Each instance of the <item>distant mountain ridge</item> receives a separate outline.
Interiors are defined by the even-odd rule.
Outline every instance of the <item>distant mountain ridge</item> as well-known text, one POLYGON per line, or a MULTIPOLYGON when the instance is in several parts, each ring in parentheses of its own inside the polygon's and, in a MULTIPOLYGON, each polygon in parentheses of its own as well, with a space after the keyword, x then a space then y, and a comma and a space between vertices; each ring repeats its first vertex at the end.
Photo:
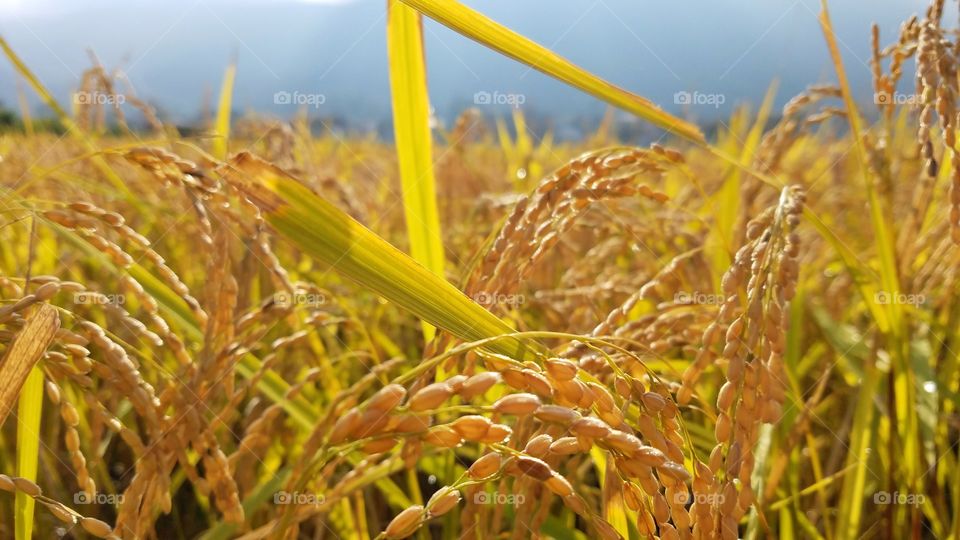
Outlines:
MULTIPOLYGON (((356 128, 379 130, 389 119, 384 0, 359 0, 334 3, 187 1, 117 3, 82 0, 69 3, 43 1, 19 12, 0 13, 0 32, 58 98, 66 101, 84 69, 90 65, 86 47, 91 47, 106 66, 124 69, 139 96, 155 104, 167 118, 184 123, 198 118, 205 99, 217 93, 225 64, 236 54, 239 68, 234 101, 239 112, 252 110, 283 117, 292 115, 300 105, 309 107, 313 116, 347 118, 356 128)), ((819 2, 803 0, 700 2, 638 2, 634 0, 534 0, 516 1, 468 1, 475 9, 555 50, 588 69, 671 110, 707 122, 725 117, 736 103, 759 101, 772 78, 780 81, 779 103, 810 84, 834 78, 816 19, 819 2)), ((561 126, 601 116, 605 105, 478 45, 431 21, 425 28, 431 101, 441 121, 449 122, 460 110, 475 105, 492 114, 503 114, 522 97, 522 107, 561 126), (488 93, 492 103, 474 103, 488 93)), ((900 20, 924 8, 921 0, 879 0, 871 2, 833 2, 833 15, 851 79, 860 98, 870 99, 869 26, 872 19, 880 22, 885 42, 893 39, 900 20)), ((16 78, 7 61, 0 62, 0 101, 9 106, 16 104, 16 78)))

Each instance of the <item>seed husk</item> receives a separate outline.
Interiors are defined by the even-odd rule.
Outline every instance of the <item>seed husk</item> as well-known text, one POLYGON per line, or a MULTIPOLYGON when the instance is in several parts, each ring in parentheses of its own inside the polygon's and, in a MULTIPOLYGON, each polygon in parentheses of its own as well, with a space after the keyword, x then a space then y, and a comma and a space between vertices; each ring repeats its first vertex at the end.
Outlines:
POLYGON ((430 428, 432 423, 432 418, 428 415, 407 414, 393 418, 391 430, 398 433, 416 433, 424 431, 430 428))
POLYGON ((663 464, 667 461, 666 455, 658 449, 653 447, 644 445, 633 453, 633 458, 647 466, 653 467, 657 467, 663 464))
POLYGON ((426 506, 431 517, 436 517, 445 514, 458 505, 462 499, 461 492, 446 485, 432 495, 426 506))
POLYGON ((583 417, 573 422, 570 428, 572 432, 585 437, 596 438, 603 438, 610 434, 611 430, 602 420, 594 417, 583 417))
POLYGON ((490 453, 483 456, 473 463, 467 471, 467 475, 474 480, 479 480, 487 478, 496 473, 500 468, 502 461, 500 454, 496 453, 490 453))
POLYGON ((572 409, 556 405, 543 405, 534 412, 536 418, 543 422, 556 423, 566 425, 574 422, 581 418, 580 413, 572 409))
POLYGON ((431 445, 446 448, 453 448, 459 446, 463 440, 460 434, 450 426, 444 425, 440 425, 429 429, 424 436, 424 441, 431 445))
POLYGON ((72 524, 76 524, 77 517, 60 504, 46 504, 47 509, 58 519, 62 522, 72 524))
POLYGON ((358 408, 352 408, 339 418, 332 429, 329 438, 330 444, 338 444, 348 439, 356 430, 359 427, 361 414, 358 408))
POLYGON ((563 498, 564 505, 577 514, 581 516, 588 516, 588 508, 586 502, 579 494, 574 493, 563 498))
POLYGON ((411 411, 420 412, 436 408, 449 398, 454 392, 446 382, 441 383, 433 383, 421 389, 412 396, 409 401, 408 406, 411 411))
POLYGON ((562 437, 552 442, 549 447, 549 451, 554 454, 561 455, 568 455, 581 452, 580 443, 576 437, 562 437))
POLYGON ((513 431, 509 426, 502 424, 492 424, 485 434, 479 439, 476 441, 482 443, 489 444, 500 443, 506 440, 512 435, 513 431))
POLYGON ((397 407, 403 400, 406 395, 406 389, 402 386, 398 384, 390 384, 385 386, 374 395, 367 404, 366 411, 379 411, 384 412, 391 411, 397 407))
POLYGON ((728 380, 721 388, 718 394, 717 401, 717 408, 724 411, 729 409, 733 402, 736 396, 736 385, 728 380))
POLYGON ((679 481, 688 482, 692 479, 692 476, 682 465, 669 461, 657 466, 657 471, 661 474, 679 481))
POLYGON ((379 434, 388 426, 391 418, 388 413, 380 409, 376 408, 367 410, 361 414, 358 420, 356 430, 351 434, 356 438, 364 438, 379 434))
POLYGON ((561 497, 567 497, 573 493, 573 488, 568 480, 558 473, 553 473, 550 478, 545 481, 545 484, 548 489, 555 494, 561 497))
POLYGON ((632 455, 636 452, 640 451, 644 446, 641 440, 634 435, 617 430, 612 430, 604 440, 608 445, 621 452, 628 455, 632 455))
POLYGON ((546 454, 550 450, 550 446, 553 441, 553 437, 546 433, 535 436, 529 440, 524 448, 524 452, 530 456, 539 458, 546 454))
POLYGON ((83 529, 90 534, 102 538, 106 538, 112 534, 112 528, 109 524, 97 519, 89 517, 84 517, 80 519, 80 524, 83 529))
POLYGON ((419 528, 422 514, 424 509, 421 505, 414 505, 404 510, 393 519, 388 525, 384 532, 387 538, 397 539, 404 538, 410 535, 419 528))
POLYGON ((644 406, 649 410, 653 412, 658 412, 662 410, 666 407, 666 400, 660 394, 653 392, 646 392, 641 396, 644 406))
POLYGON ((377 454, 389 451, 397 445, 398 441, 392 438, 385 438, 383 439, 379 439, 366 443, 362 448, 363 452, 370 454, 377 454))
POLYGON ((501 380, 501 376, 498 372, 489 371, 473 375, 463 382, 462 387, 459 393, 462 399, 469 401, 478 396, 483 394, 501 380))
POLYGON ((549 375, 555 379, 561 381, 568 381, 574 379, 578 372, 578 366, 574 363, 568 360, 559 358, 555 358, 549 359, 545 362, 546 369, 549 375))
POLYGON ((15 485, 17 490, 29 496, 36 498, 42 495, 42 490, 37 484, 27 479, 19 477, 12 477, 11 479, 15 485))
POLYGON ((464 439, 472 441, 478 441, 485 435, 491 426, 491 422, 488 418, 478 415, 469 415, 458 418, 451 423, 451 427, 464 439))
POLYGON ((540 399, 537 395, 528 393, 519 393, 505 396, 501 398, 494 403, 493 408, 497 413, 523 416, 532 413, 540 407, 541 403, 540 399))
POLYGON ((543 397, 549 397, 553 394, 553 389, 546 377, 539 373, 529 369, 525 369, 521 371, 525 381, 525 387, 527 388, 536 394, 543 397))
POLYGON ((543 461, 537 458, 525 456, 519 456, 516 461, 518 468, 521 470, 523 474, 530 476, 540 481, 544 481, 548 479, 552 476, 553 472, 549 466, 543 461))

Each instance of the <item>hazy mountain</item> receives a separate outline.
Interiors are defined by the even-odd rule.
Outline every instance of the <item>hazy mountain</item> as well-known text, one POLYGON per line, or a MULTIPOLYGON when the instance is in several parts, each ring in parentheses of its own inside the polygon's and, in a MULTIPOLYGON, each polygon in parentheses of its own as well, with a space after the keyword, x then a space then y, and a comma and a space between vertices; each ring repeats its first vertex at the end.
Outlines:
MULTIPOLYGON (((235 100, 237 110, 259 110, 286 117, 297 108, 283 103, 286 91, 291 102, 316 103, 316 116, 343 116, 359 127, 381 125, 389 118, 384 0, 290 2, 198 0, 137 1, 133 2, 82 0, 0 0, 0 32, 57 97, 65 101, 90 63, 87 48, 93 49, 106 66, 124 69, 138 94, 159 106, 167 116, 181 122, 198 117, 205 96, 216 95, 225 65, 235 53, 239 66, 235 100)), ((476 9, 616 83, 648 97, 668 108, 706 121, 726 115, 734 103, 760 100, 772 78, 780 81, 779 103, 809 84, 831 80, 833 74, 817 20, 818 0, 706 0, 679 2, 631 0, 488 0, 466 2, 476 9), (676 92, 690 92, 694 102, 689 108, 675 103, 676 92)), ((550 117, 561 125, 579 118, 600 116, 603 104, 482 47, 431 21, 425 28, 431 98, 439 116, 448 119, 474 102, 476 92, 490 92, 491 101, 523 101, 524 109, 550 117)), ((834 0, 832 13, 852 82, 862 100, 869 100, 869 27, 872 20, 880 23, 885 42, 894 39, 900 20, 925 8, 922 0, 834 0)), ((10 106, 16 102, 16 78, 7 61, 0 61, 0 101, 10 106)))

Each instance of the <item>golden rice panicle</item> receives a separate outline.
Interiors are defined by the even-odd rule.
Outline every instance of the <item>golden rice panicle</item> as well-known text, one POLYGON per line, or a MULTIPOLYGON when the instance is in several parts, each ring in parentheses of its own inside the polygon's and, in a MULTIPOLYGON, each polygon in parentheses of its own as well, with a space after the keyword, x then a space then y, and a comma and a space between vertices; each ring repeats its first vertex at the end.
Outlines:
POLYGON ((91 203, 85 202, 77 202, 66 205, 70 210, 99 221, 101 229, 112 231, 124 241, 128 248, 132 247, 142 253, 141 258, 151 262, 154 266, 160 279, 167 285, 183 300, 203 327, 206 323, 207 315, 177 274, 167 265, 165 259, 154 250, 150 241, 126 224, 126 220, 118 213, 105 210, 91 203))
POLYGON ((660 153, 632 148, 616 148, 587 153, 576 158, 543 179, 530 197, 520 199, 475 271, 469 276, 465 291, 490 310, 503 310, 504 304, 494 301, 499 297, 516 293, 517 286, 559 241, 562 235, 571 229, 576 220, 593 201, 637 195, 659 202, 666 200, 666 196, 647 187, 632 185, 639 173, 649 172, 658 173, 663 169, 661 164, 683 160, 677 152, 660 148, 660 153))
POLYGON ((203 456, 203 462, 205 469, 205 477, 211 488, 216 505, 224 517, 225 521, 235 524, 242 524, 244 520, 244 512, 240 502, 239 492, 232 474, 227 456, 219 448, 215 448, 203 456))
MULTIPOLYGON (((760 422, 777 422, 785 398, 783 362, 788 305, 794 294, 798 275, 799 237, 795 231, 803 208, 804 194, 798 187, 788 187, 783 190, 777 206, 748 225, 748 244, 738 251, 733 270, 723 277, 725 293, 736 303, 736 289, 746 280, 746 303, 728 327, 721 341, 723 348, 720 358, 727 360, 726 383, 721 387, 717 400, 718 415, 715 430, 717 444, 710 456, 709 469, 716 482, 694 481, 695 496, 714 500, 709 512, 716 538, 738 538, 737 522, 753 502, 751 479, 755 460, 753 452, 759 433, 760 422)), ((699 506, 694 509, 694 515, 706 515, 708 510, 699 506)), ((685 372, 684 382, 688 394, 691 390, 685 372)))
POLYGON ((34 499, 54 515, 60 521, 68 525, 79 524, 83 530, 89 534, 98 538, 118 538, 113 535, 114 528, 104 521, 91 517, 87 517, 59 502, 44 496, 42 489, 34 482, 24 478, 0 474, 0 491, 15 493, 22 493, 34 499))
POLYGON ((92 500, 96 495, 96 486, 94 481, 91 477, 87 465, 87 460, 80 447, 80 434, 78 430, 80 417, 75 406, 68 401, 60 399, 60 415, 64 424, 64 441, 69 457, 72 466, 76 476, 77 484, 84 496, 92 500))

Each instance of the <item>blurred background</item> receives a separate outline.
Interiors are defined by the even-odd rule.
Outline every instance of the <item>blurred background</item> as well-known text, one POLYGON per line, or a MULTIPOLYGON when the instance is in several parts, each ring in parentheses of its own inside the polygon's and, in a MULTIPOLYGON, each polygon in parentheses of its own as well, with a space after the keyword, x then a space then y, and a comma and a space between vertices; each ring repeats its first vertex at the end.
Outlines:
MULTIPOLYGON (((184 126, 199 125, 214 106, 224 69, 234 57, 239 67, 234 94, 235 113, 287 118, 301 111, 343 130, 391 136, 384 0, 130 0, 0 0, 0 33, 58 99, 67 105, 94 53, 106 68, 122 73, 122 83, 158 109, 162 118, 184 126)), ((727 117, 736 105, 760 102, 772 80, 778 81, 777 106, 812 83, 833 81, 833 72, 817 19, 819 0, 689 0, 681 2, 630 0, 472 0, 464 3, 609 80, 707 126, 727 117)), ((425 31, 430 94, 437 122, 448 126, 468 106, 490 115, 509 114, 511 106, 521 106, 535 128, 552 128, 560 139, 575 139, 595 128, 606 107, 592 98, 485 48, 427 19, 425 31)), ((835 0, 830 8, 856 97, 867 105, 873 101, 869 64, 871 22, 879 23, 883 45, 895 39, 900 22, 926 6, 922 0, 835 0)), ((4 60, 0 62, 0 106, 17 110, 21 91, 34 114, 44 116, 43 106, 4 60)), ((628 127, 636 121, 618 112, 617 123, 628 127)), ((947 16, 956 17, 954 2, 947 16)))

